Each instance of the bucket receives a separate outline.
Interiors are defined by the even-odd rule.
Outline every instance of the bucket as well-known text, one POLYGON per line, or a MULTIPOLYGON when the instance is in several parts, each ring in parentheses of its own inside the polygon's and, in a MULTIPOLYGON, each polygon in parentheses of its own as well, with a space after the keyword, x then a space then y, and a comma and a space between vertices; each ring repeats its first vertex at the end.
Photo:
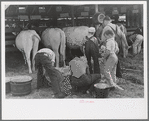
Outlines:
POLYGON ((96 98, 107 98, 109 93, 109 89, 111 89, 108 87, 110 86, 105 83, 98 83, 94 85, 95 88, 96 98))
POLYGON ((31 93, 31 87, 32 77, 28 76, 14 76, 16 77, 12 77, 10 81, 10 83, 11 91, 12 95, 17 96, 21 96, 26 95, 31 93))
POLYGON ((6 78, 5 87, 6 94, 7 94, 11 92, 10 86, 10 82, 9 78, 6 78))

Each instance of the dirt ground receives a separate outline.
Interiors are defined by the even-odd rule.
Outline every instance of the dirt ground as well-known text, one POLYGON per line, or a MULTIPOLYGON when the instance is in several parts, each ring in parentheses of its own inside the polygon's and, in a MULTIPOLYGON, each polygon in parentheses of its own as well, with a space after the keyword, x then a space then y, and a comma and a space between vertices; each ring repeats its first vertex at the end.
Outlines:
MULTIPOLYGON (((124 91, 116 90, 118 89, 109 92, 108 98, 143 98, 144 96, 144 79, 143 75, 144 75, 143 51, 140 54, 134 57, 133 57, 129 54, 127 58, 123 59, 124 58, 120 58, 121 65, 123 69, 123 77, 125 78, 125 82, 120 82, 119 85, 120 86, 124 89, 124 91)), ((52 92, 51 88, 43 88, 39 90, 36 89, 36 78, 37 71, 32 74, 28 74, 28 69, 27 65, 23 59, 23 55, 18 51, 16 52, 6 52, 5 57, 6 55, 5 69, 6 67, 6 77, 10 77, 18 75, 29 75, 33 77, 33 79, 31 85, 31 92, 29 95, 23 96, 14 96, 10 93, 6 94, 6 99, 47 99, 52 98, 52 96, 53 92, 52 92)), ((93 98, 88 94, 84 94, 78 93, 78 94, 71 96, 65 97, 68 98, 93 98)))

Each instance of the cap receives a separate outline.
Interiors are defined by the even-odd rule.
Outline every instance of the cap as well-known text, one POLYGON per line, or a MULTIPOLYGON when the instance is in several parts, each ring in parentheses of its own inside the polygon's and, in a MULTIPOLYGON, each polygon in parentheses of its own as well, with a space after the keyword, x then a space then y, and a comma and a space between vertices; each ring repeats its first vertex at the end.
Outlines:
POLYGON ((111 21, 111 18, 109 16, 105 16, 104 20, 111 21))
POLYGON ((98 21, 101 25, 102 24, 105 17, 105 15, 101 13, 98 17, 98 21))
POLYGON ((96 31, 94 27, 90 27, 88 30, 88 32, 93 32, 94 33, 96 31))

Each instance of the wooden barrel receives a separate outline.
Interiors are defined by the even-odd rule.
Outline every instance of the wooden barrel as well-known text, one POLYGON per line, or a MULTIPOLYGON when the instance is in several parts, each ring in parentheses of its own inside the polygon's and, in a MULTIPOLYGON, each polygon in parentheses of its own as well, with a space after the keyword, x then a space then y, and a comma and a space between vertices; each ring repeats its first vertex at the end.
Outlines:
POLYGON ((92 18, 92 22, 95 26, 95 24, 103 23, 103 20, 105 16, 103 13, 99 12, 98 12, 94 14, 92 18))
POLYGON ((21 96, 26 95, 31 93, 31 87, 32 77, 28 76, 14 76, 16 77, 12 77, 10 81, 10 83, 11 91, 12 95, 17 96, 21 96))

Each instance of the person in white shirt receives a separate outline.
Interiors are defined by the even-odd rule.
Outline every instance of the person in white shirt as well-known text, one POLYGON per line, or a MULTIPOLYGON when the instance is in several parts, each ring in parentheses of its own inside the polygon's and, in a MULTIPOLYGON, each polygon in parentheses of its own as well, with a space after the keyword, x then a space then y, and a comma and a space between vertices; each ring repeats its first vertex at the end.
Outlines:
POLYGON ((72 86, 74 91, 83 91, 83 93, 86 92, 84 93, 89 92, 91 95, 94 91, 94 84, 99 83, 101 79, 101 78, 100 74, 90 74, 89 68, 87 62, 86 58, 83 56, 79 58, 77 57, 76 57, 72 60, 69 62, 69 64, 71 72, 70 78, 71 86, 72 86))
POLYGON ((52 89, 55 97, 58 98, 64 98, 66 96, 64 92, 61 91, 60 82, 62 82, 64 79, 64 77, 63 77, 61 72, 57 70, 54 66, 55 60, 55 54, 52 50, 47 48, 42 48, 44 49, 40 49, 35 56, 35 68, 38 69, 37 76, 37 89, 39 89, 43 87, 44 86, 49 87, 47 86, 52 86, 52 89), (50 80, 50 82, 48 81, 46 75, 50 80))
MULTIPOLYGON (((109 30, 113 31, 114 35, 116 36, 114 32, 114 31, 117 32, 117 34, 121 39, 121 40, 117 42, 119 42, 118 45, 120 45, 119 51, 118 55, 122 53, 121 52, 123 53, 123 57, 126 57, 128 53, 128 48, 129 48, 126 38, 125 34, 121 31, 121 29, 115 24, 110 23, 112 22, 111 18, 108 16, 106 16, 103 21, 103 25, 102 23, 103 28, 101 36, 101 41, 104 42, 105 42, 106 38, 105 39, 104 32, 108 30, 109 30)), ((124 80, 122 74, 121 65, 119 60, 118 59, 117 70, 116 75, 119 79, 122 83, 124 80)))
POLYGON ((131 40, 129 41, 133 43, 131 43, 132 45, 131 44, 132 47, 132 52, 133 56, 134 56, 140 53, 141 51, 141 46, 144 39, 144 37, 140 34, 135 34, 131 35, 128 39, 131 40))
POLYGON ((118 61, 117 52, 118 54, 119 50, 117 43, 114 39, 115 35, 114 37, 114 34, 112 30, 107 30, 102 34, 104 35, 106 40, 104 41, 106 41, 105 46, 104 62, 104 74, 108 84, 112 87, 119 88, 117 89, 124 90, 115 83, 117 83, 116 74, 116 69, 118 61))
MULTIPOLYGON (((123 56, 125 59, 128 54, 128 48, 129 48, 126 38, 125 34, 121 31, 120 27, 118 27, 118 25, 110 23, 112 22, 112 21, 110 17, 108 16, 107 15, 104 19, 103 24, 104 27, 101 35, 101 41, 105 41, 106 39, 104 35, 104 32, 108 30, 111 30, 116 32, 117 34, 121 39, 122 40, 116 40, 118 43, 118 45, 121 45, 121 48, 119 48, 122 53, 123 53, 123 56)), ((120 52, 119 54, 121 54, 120 52)))

